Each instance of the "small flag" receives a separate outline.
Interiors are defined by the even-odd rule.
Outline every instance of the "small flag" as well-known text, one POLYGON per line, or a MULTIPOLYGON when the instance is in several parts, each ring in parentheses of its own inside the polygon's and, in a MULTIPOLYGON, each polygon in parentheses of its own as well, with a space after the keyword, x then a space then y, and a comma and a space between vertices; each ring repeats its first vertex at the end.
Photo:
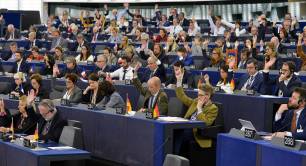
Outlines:
POLYGON ((233 78, 230 83, 230 86, 233 91, 235 88, 235 83, 233 78))
POLYGON ((12 118, 10 130, 11 132, 11 141, 15 140, 14 139, 14 127, 13 116, 12 118))
POLYGON ((128 93, 127 95, 126 104, 126 112, 128 113, 132 111, 132 108, 131 103, 128 97, 128 93))
POLYGON ((38 132, 38 124, 37 124, 34 134, 33 140, 34 139, 36 141, 38 141, 39 137, 38 132))
POLYGON ((198 81, 198 86, 197 84, 198 88, 199 90, 202 83, 203 83, 202 80, 202 72, 198 81))
POLYGON ((154 119, 158 118, 160 114, 159 111, 157 104, 156 103, 153 113, 153 117, 154 119))

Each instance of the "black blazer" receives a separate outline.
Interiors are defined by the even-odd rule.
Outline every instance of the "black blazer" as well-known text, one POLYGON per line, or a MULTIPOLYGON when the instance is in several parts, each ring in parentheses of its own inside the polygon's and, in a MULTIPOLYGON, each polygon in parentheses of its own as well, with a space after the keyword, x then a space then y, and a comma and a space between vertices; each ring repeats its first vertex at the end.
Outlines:
MULTIPOLYGON (((83 93, 82 99, 83 103, 90 104, 91 102, 92 97, 93 93, 93 90, 89 90, 85 96, 83 93)), ((96 100, 96 104, 97 104, 105 97, 99 94, 99 88, 98 90, 96 100)))
MULTIPOLYGON (((156 77, 160 78, 160 79, 162 83, 165 82, 166 78, 166 72, 165 68, 163 64, 160 64, 155 72, 153 73, 152 77, 156 77)), ((141 82, 146 82, 151 78, 150 75, 151 75, 151 71, 148 69, 143 73, 142 77, 141 82)))
MULTIPOLYGON (((15 28, 14 35, 14 39, 18 39, 22 36, 21 35, 19 30, 15 28)), ((10 37, 11 33, 10 34, 7 30, 4 37, 7 41, 10 37)))
POLYGON ((66 127, 67 125, 67 120, 62 116, 60 111, 58 109, 57 111, 53 118, 51 122, 51 125, 49 130, 47 134, 45 135, 42 134, 43 130, 44 130, 44 126, 45 126, 47 122, 41 115, 38 121, 38 127, 39 139, 42 140, 50 140, 56 142, 58 142, 61 135, 62 131, 65 125, 66 127))
POLYGON ((27 95, 29 89, 29 85, 28 84, 24 82, 25 83, 23 83, 19 86, 18 87, 15 83, 11 84, 10 91, 11 92, 15 92, 19 93, 19 96, 26 95, 27 95))
MULTIPOLYGON (((191 73, 185 69, 184 75, 183 77, 182 84, 187 84, 188 86, 188 87, 192 88, 196 88, 197 85, 194 82, 194 80, 191 73)), ((174 72, 173 70, 172 74, 168 80, 167 78, 167 82, 166 80, 165 84, 167 86, 170 84, 175 84, 176 86, 177 80, 174 72)))
POLYGON ((266 94, 270 94, 278 96, 278 92, 280 89, 283 93, 283 97, 290 97, 295 87, 301 87, 302 83, 300 79, 294 74, 293 75, 287 86, 284 83, 284 81, 280 82, 277 80, 279 80, 279 76, 275 78, 270 78, 269 73, 267 73, 263 72, 263 80, 266 91, 267 91, 266 94), (271 90, 273 90, 273 86, 275 86, 274 91, 271 90))
MULTIPOLYGON (((289 110, 285 112, 281 119, 275 122, 274 123, 274 131, 291 131, 291 124, 294 113, 294 111, 293 110, 289 110)), ((306 125, 306 109, 304 108, 300 114, 299 118, 297 120, 297 130, 292 133, 292 136, 296 139, 302 140, 306 140, 306 129, 305 131, 306 125), (297 132, 298 129, 301 129, 299 128, 303 129, 303 132, 297 132)))
POLYGON ((42 85, 41 84, 38 92, 36 92, 36 90, 32 87, 31 86, 30 90, 33 89, 34 89, 34 90, 36 93, 36 97, 39 97, 41 99, 49 99, 49 94, 50 90, 48 90, 42 85))
POLYGON ((7 109, 5 109, 5 113, 1 115, 0 116, 0 127, 10 127, 11 123, 11 115, 9 110, 7 109))
POLYGON ((38 117, 33 108, 32 107, 30 108, 26 108, 27 114, 28 115, 24 120, 22 124, 21 123, 22 119, 22 115, 19 111, 17 114, 13 115, 14 123, 14 129, 16 133, 23 133, 29 135, 33 135, 36 128, 37 120, 38 117))
POLYGON ((60 74, 56 77, 60 78, 63 77, 67 74, 73 73, 78 75, 79 77, 81 74, 81 70, 77 65, 75 68, 71 69, 69 69, 66 67, 60 71, 60 74))
POLYGON ((21 72, 26 73, 28 73, 29 69, 29 66, 23 58, 21 61, 21 62, 19 70, 17 70, 18 68, 17 63, 16 61, 13 69, 13 73, 21 72))

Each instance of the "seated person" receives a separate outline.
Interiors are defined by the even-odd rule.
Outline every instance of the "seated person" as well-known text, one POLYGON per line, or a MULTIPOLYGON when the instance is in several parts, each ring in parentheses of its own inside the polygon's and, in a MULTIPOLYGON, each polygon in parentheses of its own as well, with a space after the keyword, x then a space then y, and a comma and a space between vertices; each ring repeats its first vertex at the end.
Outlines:
POLYGON ((11 126, 11 114, 9 110, 5 108, 3 99, 1 99, 0 102, 0 130, 1 132, 5 132, 7 130, 5 130, 6 128, 11 126))
POLYGON ((255 40, 253 37, 253 43, 254 41, 253 45, 252 52, 253 59, 254 58, 260 62, 265 63, 272 59, 275 60, 275 64, 274 62, 273 65, 270 67, 272 71, 273 70, 279 69, 277 65, 278 65, 277 53, 275 47, 273 43, 269 42, 266 45, 265 50, 265 54, 263 55, 259 55, 257 54, 256 43, 256 39, 257 41, 256 37, 255 40))
POLYGON ((247 69, 247 63, 250 58, 251 52, 250 53, 249 49, 246 48, 242 50, 240 54, 240 59, 238 64, 238 68, 241 69, 247 69))
MULTIPOLYGON (((211 67, 220 68, 220 67, 225 65, 225 63, 223 55, 221 48, 214 48, 212 52, 212 55, 209 57, 207 58, 210 59, 210 64, 209 66, 211 67)), ((202 54, 205 55, 207 54, 202 54)))
POLYGON ((269 70, 274 64, 276 60, 276 58, 271 58, 267 63, 266 61, 265 66, 263 72, 263 81, 266 91, 267 89, 267 94, 271 94, 277 96, 287 97, 291 96, 291 95, 293 91, 296 87, 301 87, 302 83, 301 81, 294 73, 296 67, 294 62, 290 61, 284 62, 282 65, 279 76, 275 78, 271 78, 269 74, 269 70), (275 86, 274 90, 272 93, 273 86, 275 86))
POLYGON ((188 66, 193 65, 193 60, 192 56, 187 53, 187 51, 185 47, 179 47, 177 50, 177 56, 178 56, 176 61, 182 61, 184 64, 184 66, 188 66))
POLYGON ((84 35, 81 33, 79 33, 76 38, 77 39, 75 47, 72 49, 72 51, 81 52, 83 46, 88 45, 90 44, 85 40, 85 39, 84 35))
POLYGON ((104 80, 101 84, 101 91, 103 94, 104 98, 97 104, 97 108, 103 109, 112 108, 120 108, 125 109, 126 107, 126 105, 123 99, 120 95, 115 89, 111 82, 104 80))
POLYGON ((29 67, 27 63, 26 64, 26 60, 24 60, 23 53, 21 51, 17 51, 15 54, 16 58, 16 64, 15 64, 13 69, 13 73, 21 72, 24 73, 28 73, 29 71, 29 67))
POLYGON ((43 79, 42 81, 42 76, 39 74, 34 74, 30 77, 31 85, 30 91, 34 91, 34 95, 40 99, 38 100, 44 99, 48 99, 49 97, 49 92, 43 85, 42 83, 43 79))
MULTIPOLYGON (((63 116, 60 111, 56 109, 55 105, 53 103, 50 99, 44 99, 39 103, 38 108, 40 115, 38 118, 38 130, 39 140, 50 141, 58 142, 62 132, 64 126, 67 126, 67 121, 63 116)), ((28 103, 33 102, 35 98, 35 94, 31 93, 28 97, 28 103)), ((31 135, 25 138, 32 139, 35 137, 33 135, 31 135)))
POLYGON ((148 62, 148 66, 146 67, 150 70, 146 70, 146 72, 144 72, 142 77, 141 82, 147 82, 150 78, 155 77, 161 78, 160 79, 162 83, 166 80, 166 71, 163 64, 154 56, 151 57, 149 57, 147 61, 148 62))
POLYGON ((76 74, 72 73, 65 75, 66 81, 66 88, 63 94, 63 96, 62 98, 67 100, 71 103, 77 103, 81 102, 82 98, 82 90, 76 85, 78 78, 78 76, 76 74))
POLYGON ((80 75, 81 72, 76 63, 76 61, 74 57, 68 57, 65 59, 66 67, 60 71, 57 65, 54 65, 53 70, 53 76, 58 78, 62 78, 63 77, 67 74, 69 73, 73 73, 79 75, 80 75))
MULTIPOLYGON (((108 74, 111 78, 119 78, 119 80, 131 80, 133 78, 134 68, 133 69, 130 65, 131 59, 126 56, 123 56, 121 59, 120 63, 119 64, 121 67, 113 72, 109 73, 105 73, 108 74)), ((103 75, 106 76, 105 74, 103 75)))
POLYGON ((122 36, 120 35, 119 30, 117 27, 112 27, 110 30, 111 34, 110 38, 109 36, 108 42, 113 43, 120 43, 121 41, 122 36))
MULTIPOLYGON (((103 75, 102 74, 106 72, 110 72, 112 67, 107 64, 107 60, 105 56, 103 55, 98 55, 96 60, 94 69, 93 73, 97 74, 99 77, 103 77, 103 75)), ((91 75, 89 74, 93 72, 91 71, 83 71, 81 74, 81 75, 83 78, 87 78, 88 75, 91 75)))
POLYGON ((58 46, 56 48, 55 46, 55 50, 54 57, 55 61, 64 61, 64 56, 65 58, 62 47, 58 46))
POLYGON ((44 56, 40 55, 39 54, 39 48, 35 46, 34 45, 31 49, 32 54, 27 58, 27 61, 31 62, 32 60, 37 61, 43 61, 44 60, 44 56))
POLYGON ((15 28, 13 24, 9 24, 7 27, 7 29, 4 37, 7 41, 8 40, 20 39, 21 35, 19 30, 15 28))
MULTIPOLYGON (((38 118, 33 108, 34 107, 28 107, 27 104, 27 98, 24 94, 24 96, 21 96, 19 100, 18 113, 17 113, 13 115, 12 116, 14 124, 13 123, 15 133, 21 133, 29 135, 34 133, 35 129, 36 129, 37 119, 38 118)), ((12 129, 8 128, 0 128, 0 131, 3 132, 8 132, 12 129)))
POLYGON ((187 70, 185 70, 183 62, 179 61, 178 61, 173 64, 173 71, 170 77, 170 78, 167 79, 165 83, 165 86, 169 88, 172 88, 176 86, 176 82, 177 82, 175 74, 176 73, 180 71, 182 72, 184 69, 184 72, 182 84, 181 86, 186 87, 192 88, 196 88, 196 86, 194 84, 193 78, 191 77, 191 73, 187 70))
MULTIPOLYGON (((216 118, 218 114, 218 107, 214 104, 212 103, 211 99, 214 93, 214 89, 208 84, 203 84, 199 85, 198 97, 195 99, 190 98, 185 94, 183 89, 181 85, 183 80, 184 71, 178 71, 176 74, 177 84, 177 88, 175 89, 177 98, 185 105, 189 107, 184 117, 184 118, 192 120, 196 120, 205 122, 205 125, 208 126, 212 125, 216 118)), ((193 132, 186 132, 187 135, 184 135, 184 137, 178 139, 176 144, 178 145, 182 145, 183 144, 187 141, 189 141, 194 138, 199 145, 203 148, 212 146, 212 144, 211 140, 207 139, 204 138, 198 135, 197 130, 198 129, 194 129, 193 132)), ((178 152, 182 149, 178 149, 176 151, 178 152)), ((175 146, 179 148, 181 147, 179 146, 175 146)))
POLYGON ((112 52, 110 47, 105 47, 103 50, 103 56, 105 56, 107 60, 107 64, 110 65, 116 65, 117 63, 117 58, 112 52))
POLYGON ((45 65, 44 69, 40 72, 42 75, 53 75, 53 68, 55 64, 55 61, 53 56, 49 54, 45 54, 44 56, 44 60, 43 60, 45 65))
POLYGON ((15 61, 16 59, 16 55, 15 55, 18 50, 18 47, 16 42, 11 42, 9 45, 9 50, 10 48, 9 52, 5 53, 3 53, 1 54, 1 58, 5 61, 11 60, 9 61, 15 61))
POLYGON ((10 90, 10 94, 16 96, 16 97, 20 97, 27 94, 28 92, 28 86, 26 82, 26 79, 23 73, 21 72, 17 72, 19 73, 14 74, 14 82, 15 83, 11 84, 10 90))
POLYGON ((141 110, 141 111, 145 111, 145 109, 150 110, 148 109, 152 110, 157 106, 160 113, 160 115, 167 115, 168 111, 168 100, 167 95, 161 88, 161 82, 159 78, 157 77, 153 77, 149 79, 147 83, 148 85, 147 89, 146 87, 145 89, 141 84, 140 80, 137 77, 137 72, 136 74, 135 72, 133 81, 132 81, 134 85, 140 93, 140 94, 144 96, 144 103, 142 103, 141 110))
POLYGON ((89 75, 88 80, 88 86, 83 92, 82 100, 84 103, 96 105, 98 103, 102 100, 104 96, 103 95, 101 84, 99 84, 99 77, 95 74, 93 73, 89 75))
POLYGON ((254 59, 249 59, 246 64, 246 67, 247 73, 241 76, 236 83, 237 86, 236 89, 245 91, 248 90, 252 90, 258 93, 264 94, 265 92, 263 84, 263 78, 262 74, 258 72, 258 65, 256 60, 254 59))
POLYGON ((302 130, 306 128, 306 120, 305 116, 306 112, 305 108, 306 98, 306 89, 302 88, 295 88, 289 100, 288 104, 283 104, 278 110, 275 116, 274 129, 274 131, 278 131, 272 135, 278 137, 291 136, 296 139, 301 140, 306 140, 306 130, 302 130))
POLYGON ((80 54, 75 58, 77 63, 82 62, 89 62, 87 61, 93 62, 94 60, 93 54, 92 56, 90 52, 90 47, 87 45, 85 45, 83 46, 82 47, 80 54))

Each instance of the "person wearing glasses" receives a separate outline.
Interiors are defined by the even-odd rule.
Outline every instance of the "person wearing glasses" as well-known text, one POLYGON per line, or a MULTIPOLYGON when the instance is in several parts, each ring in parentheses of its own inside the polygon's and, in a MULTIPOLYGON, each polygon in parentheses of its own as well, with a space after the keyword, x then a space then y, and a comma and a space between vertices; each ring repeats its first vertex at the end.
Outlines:
POLYGON ((67 74, 65 78, 66 78, 66 90, 64 91, 62 99, 66 99, 67 100, 71 103, 77 103, 81 102, 82 98, 82 90, 76 85, 78 78, 78 76, 76 74, 72 73, 68 74, 67 74))
POLYGON ((110 67, 107 63, 107 58, 103 55, 98 55, 97 58, 93 72, 91 71, 83 71, 81 74, 83 78, 85 78, 89 75, 91 74, 89 73, 94 73, 98 75, 99 77, 103 77, 103 74, 101 73, 110 72, 111 72, 111 65, 110 67))
POLYGON ((26 82, 26 79, 23 73, 21 72, 17 72, 19 73, 14 74, 14 82, 12 85, 11 83, 10 94, 15 96, 18 97, 22 96, 23 95, 27 94, 28 90, 28 86, 26 82))
POLYGON ((296 67, 294 62, 290 61, 284 62, 280 70, 279 76, 275 78, 271 78, 269 74, 269 69, 275 64, 276 60, 276 58, 272 59, 271 59, 267 62, 265 64, 263 72, 263 81, 264 85, 267 90, 267 94, 271 94, 276 96, 285 97, 290 97, 293 91, 296 87, 301 87, 302 83, 301 81, 294 73, 296 67), (272 90, 274 85, 274 91, 272 91, 272 90))
POLYGON ((106 64, 107 63, 109 65, 116 65, 118 60, 117 58, 112 52, 110 47, 105 47, 103 50, 103 54, 107 60, 106 64))

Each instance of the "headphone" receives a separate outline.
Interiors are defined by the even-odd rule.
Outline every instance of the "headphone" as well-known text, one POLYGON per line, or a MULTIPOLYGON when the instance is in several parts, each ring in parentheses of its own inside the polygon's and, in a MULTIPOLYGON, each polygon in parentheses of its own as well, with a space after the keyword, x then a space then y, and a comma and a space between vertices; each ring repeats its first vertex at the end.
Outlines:
POLYGON ((56 108, 55 107, 51 101, 52 100, 46 99, 45 99, 41 101, 40 104, 41 105, 48 107, 50 109, 48 111, 52 113, 53 113, 56 108), (50 103, 52 104, 49 104, 50 103))

